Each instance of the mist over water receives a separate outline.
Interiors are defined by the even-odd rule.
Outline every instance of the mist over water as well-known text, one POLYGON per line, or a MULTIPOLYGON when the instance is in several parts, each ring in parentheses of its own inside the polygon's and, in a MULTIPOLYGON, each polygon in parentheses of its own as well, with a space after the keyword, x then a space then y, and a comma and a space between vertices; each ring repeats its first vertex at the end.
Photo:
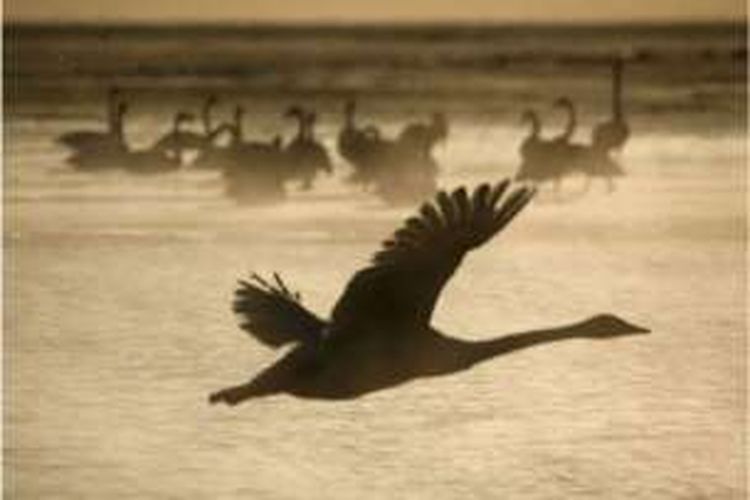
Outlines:
POLYGON ((10 26, 5 32, 5 221, 6 277, 5 495, 14 498, 642 498, 744 498, 746 491, 744 440, 746 376, 746 59, 744 27, 731 26, 567 28, 503 27, 343 28, 51 28, 10 26), (620 160, 627 173, 610 195, 599 181, 582 194, 583 178, 565 179, 561 201, 547 188, 504 234, 468 257, 441 297, 434 324, 447 333, 473 340, 565 324, 605 311, 651 328, 652 335, 599 342, 569 341, 512 354, 451 377, 422 380, 346 402, 326 403, 279 396, 228 409, 208 406, 207 393, 251 377, 278 357, 240 331, 229 307, 235 280, 249 272, 281 272, 310 308, 326 316, 346 282, 411 209, 391 207, 343 182, 351 170, 334 150, 345 98, 358 97, 361 122, 379 124, 391 136, 404 124, 442 109, 450 119, 450 137, 436 150, 441 188, 497 181, 516 172, 520 142, 527 134, 519 115, 528 106, 541 111, 547 137, 561 130, 564 117, 550 106, 560 94, 575 100, 581 118, 576 140, 587 141, 590 129, 610 114, 610 70, 606 59, 615 52, 626 56, 624 99, 632 136, 620 160), (72 170, 55 138, 70 130, 104 128, 106 88, 120 85, 132 107, 125 126, 128 143, 145 147, 167 130, 177 108, 197 113, 208 92, 219 95, 218 120, 229 120, 235 102, 246 106, 246 136, 266 140, 279 132, 289 139, 295 127, 280 115, 293 102, 318 110, 317 135, 333 155, 335 174, 321 177, 310 192, 291 190, 287 202, 265 207, 239 206, 225 197, 218 172, 189 170, 141 179, 121 173, 84 174, 72 170))

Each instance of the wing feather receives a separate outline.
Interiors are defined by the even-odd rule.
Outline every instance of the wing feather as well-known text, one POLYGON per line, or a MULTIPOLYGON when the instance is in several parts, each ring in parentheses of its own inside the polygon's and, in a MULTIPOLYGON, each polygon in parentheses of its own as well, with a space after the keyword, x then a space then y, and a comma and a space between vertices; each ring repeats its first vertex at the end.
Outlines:
POLYGON ((466 253, 488 241, 506 226, 533 198, 535 190, 520 186, 507 195, 511 182, 507 179, 495 185, 482 184, 470 195, 463 187, 449 194, 441 190, 432 203, 425 203, 420 207, 418 215, 408 218, 374 256, 371 265, 355 274, 333 310, 332 324, 357 322, 383 324, 394 326, 417 323, 428 323, 443 286, 456 270, 466 253))
POLYGON ((253 273, 248 280, 240 280, 234 296, 233 309, 241 318, 241 328, 265 345, 275 348, 288 343, 312 343, 318 341, 326 323, 304 307, 299 293, 291 291, 277 273, 273 273, 274 284, 253 273))

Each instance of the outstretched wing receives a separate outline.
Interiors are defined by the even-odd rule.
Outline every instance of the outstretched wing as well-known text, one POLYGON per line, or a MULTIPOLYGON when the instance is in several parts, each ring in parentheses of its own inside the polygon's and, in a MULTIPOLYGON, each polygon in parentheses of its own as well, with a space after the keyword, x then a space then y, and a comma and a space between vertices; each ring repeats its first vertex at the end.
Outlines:
POLYGON ((423 204, 418 214, 407 219, 374 257, 371 265, 354 275, 334 309, 332 316, 334 331, 342 327, 346 331, 354 325, 380 325, 385 329, 401 330, 405 327, 429 324, 430 318, 442 288, 455 271, 467 252, 485 243, 503 229, 527 204, 536 193, 532 188, 522 187, 509 192, 510 180, 505 180, 496 185, 482 184, 470 196, 463 187, 449 193, 441 191, 433 202, 423 204))
POLYGON ((308 310, 302 305, 299 293, 291 292, 278 274, 274 273, 274 283, 270 283, 253 273, 248 281, 240 280, 239 287, 235 292, 233 309, 242 319, 241 328, 249 333, 263 344, 275 348, 288 343, 313 343, 320 339, 325 322, 308 310))

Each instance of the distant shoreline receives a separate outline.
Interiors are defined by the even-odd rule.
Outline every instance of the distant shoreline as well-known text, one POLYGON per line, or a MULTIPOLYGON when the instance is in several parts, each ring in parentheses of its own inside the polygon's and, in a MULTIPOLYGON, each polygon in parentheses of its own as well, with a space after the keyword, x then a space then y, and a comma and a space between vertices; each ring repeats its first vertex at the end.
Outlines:
POLYGON ((43 21, 12 21, 4 20, 3 25, 5 32, 20 31, 49 32, 86 31, 93 32, 106 31, 129 32, 178 31, 182 33, 186 30, 201 32, 291 32, 303 34, 312 34, 322 32, 370 32, 379 34, 391 32, 401 34, 412 32, 459 35, 463 33, 473 35, 484 32, 493 33, 500 31, 577 31, 593 33, 612 30, 635 31, 648 30, 683 31, 687 30, 714 31, 730 29, 747 32, 747 25, 744 21, 718 20, 695 21, 691 20, 667 20, 620 22, 605 21, 599 22, 569 22, 563 23, 541 22, 485 22, 481 21, 433 22, 415 22, 405 21, 383 22, 280 22, 267 21, 257 22, 123 22, 103 22, 83 21, 71 22, 43 21))

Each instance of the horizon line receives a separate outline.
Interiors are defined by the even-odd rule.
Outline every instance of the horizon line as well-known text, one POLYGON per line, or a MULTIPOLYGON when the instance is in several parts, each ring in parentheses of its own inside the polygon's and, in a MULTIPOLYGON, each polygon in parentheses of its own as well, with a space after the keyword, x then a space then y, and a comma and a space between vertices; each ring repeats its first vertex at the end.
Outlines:
POLYGON ((189 19, 138 19, 126 20, 104 19, 75 19, 63 20, 51 18, 27 19, 3 19, 3 27, 74 27, 97 28, 147 28, 151 27, 236 28, 265 27, 312 28, 320 27, 335 28, 430 27, 436 28, 445 27, 541 27, 545 28, 560 27, 618 27, 641 26, 668 27, 736 25, 748 26, 744 19, 728 18, 717 18, 666 17, 647 19, 609 19, 611 18, 568 20, 564 21, 548 20, 508 19, 503 20, 469 19, 448 20, 436 19, 432 20, 404 19, 383 20, 301 19, 261 19, 253 20, 219 19, 211 20, 189 19))

